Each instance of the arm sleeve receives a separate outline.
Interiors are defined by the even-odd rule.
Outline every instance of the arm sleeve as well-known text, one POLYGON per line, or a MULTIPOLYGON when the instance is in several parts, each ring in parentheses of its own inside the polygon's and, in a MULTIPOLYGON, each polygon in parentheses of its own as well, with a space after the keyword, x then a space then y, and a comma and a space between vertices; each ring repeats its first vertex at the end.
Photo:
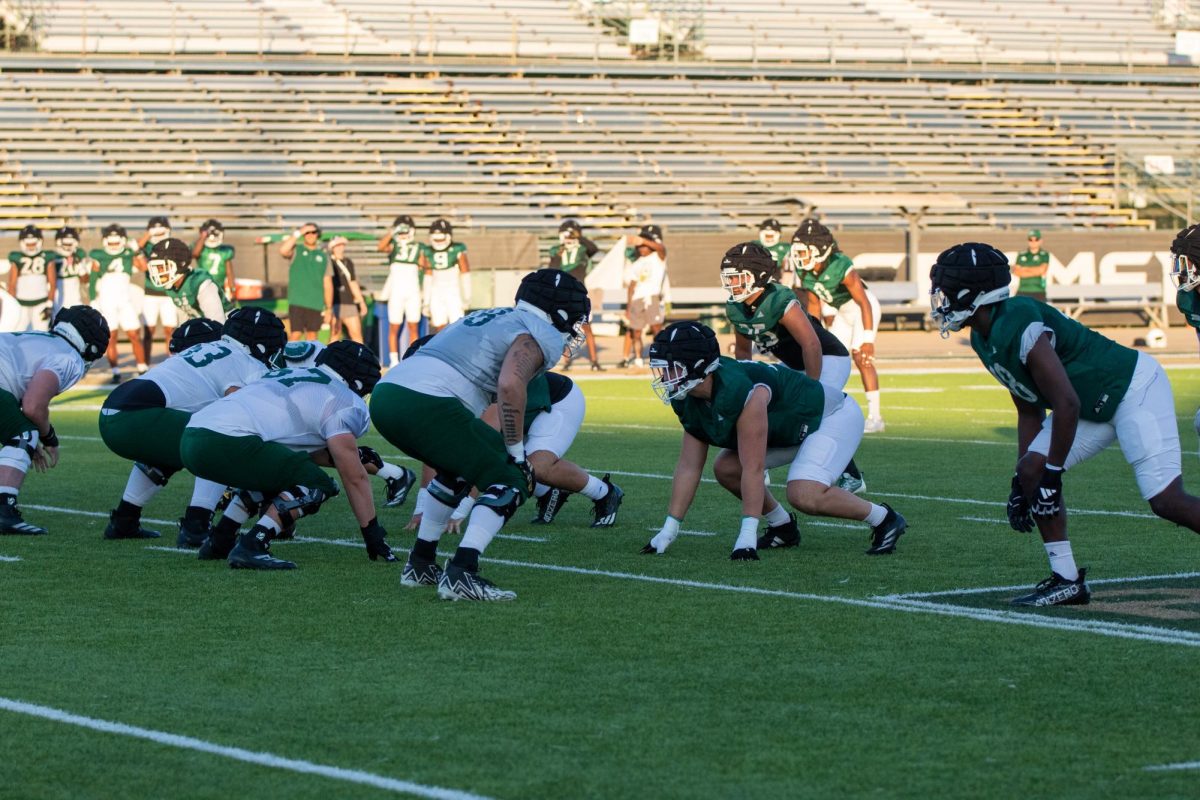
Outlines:
POLYGON ((197 292, 197 301, 201 312, 206 318, 223 323, 226 317, 225 311, 221 300, 219 287, 212 280, 205 280, 197 292))

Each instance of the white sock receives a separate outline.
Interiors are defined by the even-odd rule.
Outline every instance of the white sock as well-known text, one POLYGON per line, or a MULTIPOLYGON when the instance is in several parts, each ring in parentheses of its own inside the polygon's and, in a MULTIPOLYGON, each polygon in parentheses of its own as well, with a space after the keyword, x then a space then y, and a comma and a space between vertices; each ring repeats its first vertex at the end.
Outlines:
POLYGON ((399 466, 384 462, 383 466, 377 471, 377 476, 385 480, 391 480, 399 478, 403 476, 403 469, 399 466))
POLYGON ((110 368, 113 375, 120 375, 121 371, 119 367, 118 366, 114 366, 110 368))
POLYGON ((131 470, 122 499, 126 502, 144 508, 150 500, 163 488, 150 479, 143 471, 135 466, 131 470))
POLYGON ((281 530, 280 524, 275 522, 272 518, 266 515, 264 515, 258 520, 257 525, 275 533, 279 533, 281 530))
POLYGON ((609 490, 607 484, 594 476, 589 475, 587 485, 581 490, 581 494, 594 501, 601 499, 607 495, 609 490))
POLYGON ((18 495, 20 490, 16 487, 10 486, 0 486, 0 494, 7 494, 18 495))
POLYGON ((441 502, 429 494, 426 501, 418 531, 417 538, 427 541, 435 542, 439 541, 454 510, 453 508, 441 502))
POLYGON ((871 509, 868 514, 864 519, 872 528, 882 524, 887 515, 887 509, 880 505, 871 503, 871 509))
POLYGON ((774 508, 767 512, 763 517, 769 526, 773 527, 787 523, 790 519, 788 511, 780 503, 776 502, 774 508))
POLYGON ((865 392, 868 406, 868 418, 875 419, 880 419, 880 390, 874 390, 865 392))
POLYGON ((1079 573, 1073 556, 1071 544, 1068 540, 1059 542, 1046 542, 1044 545, 1052 571, 1067 580, 1072 581, 1077 580, 1079 573))
POLYGON ((551 491, 551 487, 541 483, 537 483, 535 487, 534 495, 537 499, 542 497, 551 491))
POLYGON ((751 517, 742 517, 739 535, 734 546, 734 550, 747 549, 756 549, 757 545, 757 537, 758 519, 751 517))
POLYGON ((189 505, 210 510, 215 509, 225 490, 225 485, 201 478, 196 478, 193 493, 189 505))
POLYGON ((239 497, 235 495, 233 499, 224 511, 222 518, 238 524, 239 526, 247 520, 250 512, 239 497))
POLYGON ((472 511, 467 524, 467 528, 459 547, 474 549, 482 553, 496 534, 503 526, 505 519, 489 507, 477 504, 472 511))

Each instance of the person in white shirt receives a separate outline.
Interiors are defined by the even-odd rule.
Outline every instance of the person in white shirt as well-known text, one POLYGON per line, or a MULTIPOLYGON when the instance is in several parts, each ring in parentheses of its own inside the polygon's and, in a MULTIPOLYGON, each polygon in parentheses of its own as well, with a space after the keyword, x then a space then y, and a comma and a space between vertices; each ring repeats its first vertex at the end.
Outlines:
POLYGON ((663 244, 661 227, 655 225, 645 225, 637 236, 627 236, 626 267, 623 280, 627 290, 626 329, 621 367, 643 366, 643 334, 648 327, 652 337, 662 328, 664 320, 663 295, 666 278, 666 250, 663 244))

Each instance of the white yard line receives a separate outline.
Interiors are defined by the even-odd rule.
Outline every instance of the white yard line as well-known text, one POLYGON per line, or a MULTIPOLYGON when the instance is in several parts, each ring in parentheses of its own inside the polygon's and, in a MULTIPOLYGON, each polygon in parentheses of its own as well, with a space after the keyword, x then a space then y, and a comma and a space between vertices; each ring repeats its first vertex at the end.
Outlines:
MULTIPOLYGON (((1029 588, 1029 584, 972 588, 961 588, 942 590, 931 592, 918 592, 897 594, 877 597, 881 600, 905 600, 937 597, 947 595, 979 594, 1006 591, 1012 591, 1029 588)), ((1184 572, 1178 573, 1159 574, 1125 577, 1096 579, 1088 581, 1089 585, 1123 584, 1128 583, 1164 580, 1179 580, 1200 577, 1200 572, 1184 572)))
POLYGON ((1143 770, 1152 772, 1159 771, 1175 771, 1200 770, 1200 761, 1194 761, 1157 765, 1145 766, 1143 770))
POLYGON ((22 557, 10 556, 0 556, 0 562, 18 562, 22 561, 22 557))
POLYGON ((463 791, 422 784, 379 775, 373 773, 289 758, 274 754, 223 745, 188 736, 83 716, 46 706, 0 697, 0 710, 43 719, 105 733, 140 739, 171 747, 205 753, 241 762, 302 774, 315 775, 339 781, 367 786, 404 795, 441 800, 487 800, 483 796, 463 791))
POLYGON ((962 516, 958 518, 963 521, 993 524, 998 524, 1007 525, 1008 521, 1005 519, 999 519, 982 517, 968 516, 962 516))

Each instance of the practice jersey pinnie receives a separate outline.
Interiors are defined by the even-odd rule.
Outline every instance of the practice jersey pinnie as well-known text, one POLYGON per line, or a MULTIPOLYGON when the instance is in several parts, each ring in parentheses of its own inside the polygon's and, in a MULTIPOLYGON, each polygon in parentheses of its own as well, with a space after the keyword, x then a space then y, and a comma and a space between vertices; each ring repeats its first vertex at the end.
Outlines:
POLYGON ((347 386, 345 382, 325 365, 313 368, 273 370, 255 382, 194 414, 187 426, 202 428, 229 436, 255 436, 265 441, 278 443, 297 451, 311 452, 324 448, 331 437, 348 433, 359 439, 369 428, 369 415, 364 401, 347 386))
POLYGON ((53 372, 58 378, 58 392, 64 391, 78 382, 87 370, 87 365, 77 350, 65 339, 52 333, 40 332, 0 333, 0 388, 19 399, 23 396, 34 374, 43 370, 53 372))
POLYGON ((771 396, 767 409, 768 425, 767 447, 788 447, 800 444, 807 436, 819 428, 828 401, 830 406, 842 396, 841 392, 830 389, 801 373, 781 365, 736 360, 722 355, 714 377, 711 401, 688 396, 671 401, 671 406, 687 433, 708 444, 729 449, 737 448, 737 422, 754 387, 761 384, 770 388, 771 396))
POLYGON ((243 345, 223 336, 222 339, 193 346, 157 365, 136 380, 148 380, 159 386, 165 398, 167 408, 189 413, 194 413, 225 396, 232 387, 244 387, 256 381, 266 373, 267 367, 248 353, 243 345))
POLYGON ((186 276, 178 289, 167 289, 166 294, 186 318, 193 319, 205 317, 221 322, 231 306, 225 299, 224 292, 207 273, 199 270, 192 270, 186 276))
MULTIPOLYGON (((802 348, 782 323, 783 316, 794 303, 799 307, 799 302, 792 290, 780 284, 772 282, 764 290, 757 303, 753 308, 747 303, 730 301, 726 305, 727 318, 736 331, 750 339, 763 351, 772 353, 786 365, 797 370, 804 370, 802 348)), ((801 308, 801 313, 805 314, 813 326, 820 344, 822 355, 848 357, 849 353, 840 341, 801 308)))
POLYGON ((453 242, 444 250, 438 250, 428 246, 426 254, 431 268, 436 271, 452 269, 457 269, 459 256, 467 251, 466 245, 458 242, 453 242))
POLYGON ((274 358, 273 365, 277 368, 307 368, 316 366, 316 359, 325 348, 322 343, 315 341, 296 341, 287 343, 274 358))
POLYGON ((208 273, 217 284, 223 289, 226 281, 228 270, 228 265, 233 259, 235 255, 235 249, 230 245, 222 244, 215 248, 206 246, 202 250, 197 262, 198 268, 208 273))
POLYGON ((770 246, 763 244, 761 240, 756 240, 758 244, 764 247, 772 256, 777 264, 782 268, 786 267, 791 248, 790 244, 782 241, 770 246))
POLYGON ((1027 355, 1043 334, 1049 334, 1054 348, 1080 401, 1079 418, 1096 422, 1107 422, 1111 419, 1129 387, 1139 354, 1095 332, 1050 306, 1028 297, 1017 296, 991 306, 992 324, 987 339, 974 330, 971 335, 971 345, 988 371, 1016 397, 1048 410, 1052 406, 1036 385, 1026 366, 1027 355))
POLYGON ((823 302, 835 308, 839 308, 851 300, 850 292, 844 283, 846 276, 853 267, 853 263, 849 257, 840 252, 829 259, 824 269, 819 273, 801 270, 800 274, 801 288, 814 294, 823 302))
POLYGON ((12 251, 7 255, 12 268, 17 270, 16 299, 24 305, 41 303, 48 299, 47 271, 57 254, 44 250, 34 255, 30 256, 18 251, 12 251))
POLYGON ((1178 309, 1185 319, 1186 323, 1194 328, 1200 330, 1200 295, 1195 289, 1188 291, 1178 290, 1176 300, 1178 309))

